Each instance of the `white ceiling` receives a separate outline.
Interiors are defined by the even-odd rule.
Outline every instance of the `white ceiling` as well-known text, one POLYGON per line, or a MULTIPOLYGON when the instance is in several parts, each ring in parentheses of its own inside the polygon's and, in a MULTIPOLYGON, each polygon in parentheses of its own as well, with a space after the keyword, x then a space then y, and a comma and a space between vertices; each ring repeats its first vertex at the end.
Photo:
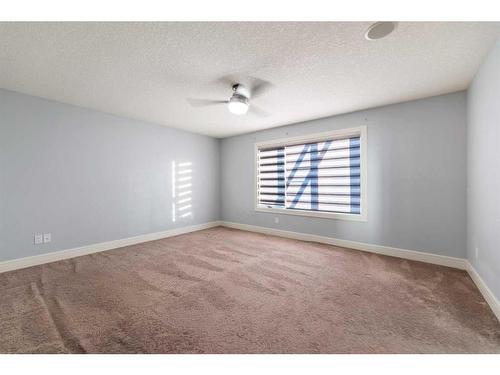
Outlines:
POLYGON ((481 62, 500 33, 500 23, 400 23, 394 33, 378 41, 365 41, 364 34, 370 22, 297 23, 180 23, 0 23, 0 87, 45 98, 218 137, 223 137, 346 112, 461 90, 467 87, 481 62), (272 115, 262 118, 254 115, 238 116, 229 113, 225 107, 192 108, 186 98, 227 99, 231 93, 230 87, 219 82, 220 76, 237 75, 243 82, 249 75, 272 82, 273 88, 254 102, 272 115))

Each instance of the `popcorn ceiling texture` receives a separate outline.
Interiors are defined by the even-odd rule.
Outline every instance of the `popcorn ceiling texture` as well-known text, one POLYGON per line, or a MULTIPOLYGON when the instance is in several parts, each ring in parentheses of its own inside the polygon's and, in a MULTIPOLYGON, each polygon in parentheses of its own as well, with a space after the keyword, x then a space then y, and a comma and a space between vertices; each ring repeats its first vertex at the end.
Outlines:
POLYGON ((500 324, 465 271, 342 248, 217 227, 211 229, 7 273, 0 274, 0 353, 371 353, 500 353, 500 324))
POLYGON ((500 23, 400 23, 395 31, 386 38, 371 42, 363 39, 370 22, 274 23, 0 23, 0 87, 6 89, 217 137, 224 137, 357 110, 462 90, 467 88, 481 62, 500 33, 500 23), (192 108, 187 102, 187 98, 227 99, 231 93, 230 86, 218 82, 219 78, 231 74, 244 83, 249 75, 271 81, 275 88, 254 101, 264 110, 271 113, 271 117, 237 116, 230 114, 224 106, 209 108, 192 108))

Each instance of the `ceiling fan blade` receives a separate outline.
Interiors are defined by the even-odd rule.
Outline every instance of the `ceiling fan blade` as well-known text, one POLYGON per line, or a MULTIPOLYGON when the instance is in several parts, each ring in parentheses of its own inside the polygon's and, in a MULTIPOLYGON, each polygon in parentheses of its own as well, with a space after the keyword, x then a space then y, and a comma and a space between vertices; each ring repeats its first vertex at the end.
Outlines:
POLYGON ((219 78, 216 82, 225 86, 231 87, 235 84, 241 84, 245 86, 249 89, 252 98, 259 97, 273 87, 275 86, 268 81, 255 77, 242 73, 238 74, 232 74, 223 76, 219 78))
POLYGON ((187 98, 187 100, 191 106, 196 107, 202 107, 228 103, 227 102, 227 100, 221 100, 203 99, 191 98, 187 98))
POLYGON ((272 115, 259 107, 252 104, 251 104, 249 108, 249 111, 254 114, 260 117, 268 117, 272 115))
POLYGON ((250 90, 251 90, 251 94, 252 98, 255 98, 260 96, 271 89, 274 85, 268 81, 263 80, 258 78, 251 77, 252 83, 250 90))
POLYGON ((237 76, 237 75, 232 74, 234 75, 226 75, 217 79, 217 83, 221 84, 230 88, 231 87, 235 84, 239 83, 239 80, 237 76))

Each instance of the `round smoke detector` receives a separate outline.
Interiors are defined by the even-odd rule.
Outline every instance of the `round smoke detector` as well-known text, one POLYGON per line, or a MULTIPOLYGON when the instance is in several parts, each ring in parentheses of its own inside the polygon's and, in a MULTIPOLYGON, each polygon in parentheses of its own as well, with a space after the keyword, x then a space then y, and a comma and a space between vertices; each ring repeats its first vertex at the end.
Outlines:
POLYGON ((397 23, 395 22, 379 22, 372 24, 367 30, 364 37, 368 40, 375 40, 380 39, 390 34, 396 27, 397 23))

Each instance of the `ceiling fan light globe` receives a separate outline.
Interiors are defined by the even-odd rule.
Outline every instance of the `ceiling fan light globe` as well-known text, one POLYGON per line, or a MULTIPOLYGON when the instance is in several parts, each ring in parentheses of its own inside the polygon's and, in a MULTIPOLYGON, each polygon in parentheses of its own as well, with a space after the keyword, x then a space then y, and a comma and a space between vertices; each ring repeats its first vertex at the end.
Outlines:
POLYGON ((232 97, 229 102, 228 105, 228 110, 232 113, 238 115, 242 115, 247 113, 249 107, 248 102, 248 101, 242 98, 236 97, 232 97))

